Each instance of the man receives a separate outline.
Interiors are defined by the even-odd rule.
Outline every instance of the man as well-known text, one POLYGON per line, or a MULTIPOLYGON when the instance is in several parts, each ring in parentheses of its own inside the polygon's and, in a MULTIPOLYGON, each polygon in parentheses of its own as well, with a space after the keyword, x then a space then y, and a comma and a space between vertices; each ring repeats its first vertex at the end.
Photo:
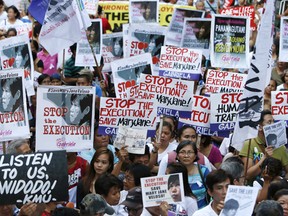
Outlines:
POLYGON ((241 157, 244 164, 244 168, 246 169, 246 165, 248 161, 247 170, 247 180, 253 180, 262 173, 260 167, 265 159, 265 158, 269 157, 273 157, 281 161, 282 165, 285 169, 286 173, 286 177, 288 177, 288 157, 285 146, 275 149, 268 143, 268 145, 266 144, 265 139, 263 128, 264 126, 269 125, 275 123, 273 118, 270 110, 262 110, 258 126, 258 137, 245 141, 242 149, 239 154, 241 157))
POLYGON ((104 216, 104 214, 113 215, 114 213, 114 209, 108 205, 107 204, 105 200, 103 199, 101 195, 97 194, 89 194, 85 196, 81 202, 80 207, 80 215, 83 216, 104 216))
POLYGON ((277 202, 273 200, 267 200, 260 202, 257 206, 255 210, 256 216, 269 216, 267 215, 283 216, 283 209, 281 205, 277 202))
POLYGON ((148 146, 146 144, 145 146, 145 150, 144 154, 135 154, 129 153, 129 160, 133 163, 140 163, 146 166, 149 166, 150 155, 150 151, 148 146))
POLYGON ((235 161, 229 162, 230 161, 226 162, 226 161, 221 164, 220 169, 224 170, 224 171, 232 177, 233 183, 235 185, 244 185, 244 168, 243 164, 240 163, 235 161))
POLYGON ((194 216, 218 216, 223 208, 224 206, 224 202, 228 188, 229 185, 232 184, 232 179, 224 170, 220 169, 219 170, 215 170, 208 174, 206 178, 206 187, 207 185, 209 195, 213 198, 213 201, 207 206, 197 211, 192 215, 194 216))
POLYGON ((19 140, 14 140, 9 143, 7 148, 6 151, 7 154, 27 154, 32 153, 32 149, 31 151, 30 146, 27 140, 23 139, 17 139, 19 140))
POLYGON ((141 216, 143 209, 142 192, 140 187, 136 187, 129 190, 125 200, 119 205, 123 205, 125 206, 124 208, 125 210, 128 214, 128 216, 141 216))

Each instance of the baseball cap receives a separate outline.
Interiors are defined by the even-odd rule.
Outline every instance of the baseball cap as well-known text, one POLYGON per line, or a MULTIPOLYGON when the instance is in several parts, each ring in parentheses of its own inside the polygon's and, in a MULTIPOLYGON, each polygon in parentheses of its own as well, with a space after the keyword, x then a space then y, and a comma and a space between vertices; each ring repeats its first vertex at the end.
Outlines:
POLYGON ((133 208, 133 209, 141 207, 143 204, 142 198, 142 194, 141 187, 136 187, 129 190, 127 195, 125 201, 122 202, 121 205, 124 205, 128 207, 129 208, 133 208))
POLYGON ((80 211, 81 215, 85 215, 87 216, 94 215, 98 213, 105 213, 109 215, 110 215, 114 214, 114 210, 112 207, 108 206, 106 202, 102 197, 101 195, 97 194, 87 194, 83 199, 80 204, 80 211))
POLYGON ((56 73, 55 73, 51 75, 50 78, 51 80, 56 79, 61 81, 61 77, 60 74, 56 73))

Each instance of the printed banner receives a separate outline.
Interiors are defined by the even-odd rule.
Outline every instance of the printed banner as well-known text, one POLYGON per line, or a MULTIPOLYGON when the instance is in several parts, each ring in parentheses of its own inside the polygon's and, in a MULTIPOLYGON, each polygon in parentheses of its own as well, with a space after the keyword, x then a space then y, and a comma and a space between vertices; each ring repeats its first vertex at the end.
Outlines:
POLYGON ((29 202, 38 203, 44 203, 64 201, 68 201, 68 181, 67 160, 65 151, 56 151, 54 152, 48 152, 29 154, 11 155, 13 154, 0 155, 0 205, 17 204, 25 204, 29 202))
POLYGON ((213 103, 211 103, 211 114, 210 123, 211 131, 230 131, 234 130, 234 127, 240 101, 240 96, 241 98, 242 93, 214 93, 216 94, 211 94, 211 101, 213 101, 213 103))
POLYGON ((30 130, 28 117, 27 112, 26 96, 25 92, 24 87, 23 69, 12 69, 14 70, 0 71, 0 93, 1 97, 0 110, 0 141, 5 141, 22 138, 30 138, 30 130))
POLYGON ((210 44, 210 39, 211 23, 211 19, 207 19, 201 18, 203 19, 191 18, 185 18, 184 21, 184 27, 182 35, 181 43, 181 47, 196 49, 202 50, 204 56, 208 59, 209 59, 210 52, 209 48, 210 44))
POLYGON ((166 27, 162 27, 156 24, 152 25, 153 24, 145 24, 147 25, 141 24, 131 24, 129 27, 128 48, 129 56, 133 56, 145 53, 151 53, 152 57, 153 66, 153 70, 155 74, 158 74, 159 68, 159 61, 160 57, 161 47, 164 46, 165 36, 167 28, 166 27))
POLYGON ((0 55, 2 71, 3 70, 21 68, 25 69, 24 70, 24 79, 25 77, 24 83, 28 96, 31 96, 35 94, 33 86, 33 76, 34 66, 32 54, 29 40, 28 35, 20 35, 22 36, 13 37, 2 40, 0 40, 0 47, 1 53, 0 55))
POLYGON ((280 120, 285 120, 288 124, 288 91, 271 91, 271 111, 274 119, 279 121, 280 120))
POLYGON ((129 3, 129 23, 158 23, 159 15, 159 1, 157 0, 130 0, 129 3))
POLYGON ((213 67, 230 68, 249 68, 250 61, 249 58, 249 26, 248 17, 237 17, 222 15, 215 15, 212 20, 211 37, 211 51, 210 49, 211 62, 213 67))
MULTIPOLYGON (((32 39, 32 23, 25 23, 18 25, 14 25, 13 28, 15 28, 17 32, 17 36, 25 34, 29 36, 30 39, 32 39)), ((8 26, 6 32, 9 29, 8 26)))
POLYGON ((94 132, 94 121, 95 99, 95 88, 91 87, 51 86, 39 86, 37 92, 37 109, 36 111, 37 115, 36 128, 37 126, 36 135, 36 150, 56 150, 79 151, 93 148, 94 132))
POLYGON ((185 48, 180 48, 169 46, 162 46, 161 51, 160 62, 159 75, 162 76, 176 78, 192 80, 199 80, 201 75, 201 71, 202 51, 200 50, 196 50, 185 48))
POLYGON ((104 66, 102 70, 102 72, 110 72, 112 71, 111 66, 111 62, 123 58, 123 33, 120 32, 118 33, 104 34, 103 37, 102 54, 104 62, 104 66))
POLYGON ((130 88, 140 83, 140 77, 141 73, 148 74, 153 74, 152 71, 152 60, 151 55, 150 53, 146 53, 141 55, 128 58, 122 59, 112 62, 111 61, 111 65, 115 89, 116 96, 120 98, 128 98, 127 91, 130 88))
POLYGON ((94 15, 94 16, 98 13, 97 8, 98 10, 98 4, 99 0, 83 0, 84 6, 86 10, 89 15, 94 15))
POLYGON ((231 212, 233 213, 232 215, 252 215, 255 204, 259 189, 254 187, 230 185, 229 184, 228 189, 224 203, 224 207, 220 214, 220 216, 226 216, 231 215, 231 212))
POLYGON ((115 147, 116 148, 121 149, 121 147, 125 146, 129 146, 126 148, 129 153, 136 154, 144 154, 145 152, 145 148, 147 136, 147 130, 139 129, 127 128, 123 127, 119 127, 116 137, 113 144, 115 147))
POLYGON ((243 74, 225 71, 216 70, 208 69, 205 86, 207 90, 207 92, 212 93, 220 93, 229 92, 227 93, 236 92, 243 92, 247 77, 247 74, 243 74))
POLYGON ((101 97, 99 126, 98 133, 101 134, 116 134, 116 130, 112 131, 111 127, 112 128, 117 128, 121 126, 128 128, 150 130, 155 130, 156 124, 156 107, 153 101, 150 101, 138 99, 127 99, 115 98, 101 97))
POLYGON ((153 177, 141 178, 142 199, 144 208, 149 207, 155 206, 159 206, 161 202, 165 201, 169 204, 173 204, 183 202, 184 200, 184 190, 182 173, 176 173, 178 174, 173 174, 153 177))
POLYGON ((257 29, 257 26, 254 21, 255 17, 255 10, 254 6, 250 5, 252 6, 247 6, 231 7, 219 10, 220 14, 225 15, 229 15, 238 17, 241 16, 248 16, 250 20, 250 29, 254 31, 257 29))
POLYGON ((201 18, 204 16, 205 12, 186 8, 176 7, 175 6, 174 11, 172 17, 172 19, 169 25, 165 43, 167 45, 175 46, 179 47, 181 45, 182 33, 184 26, 184 19, 193 17, 196 18, 201 18))
POLYGON ((267 146, 271 146, 274 148, 278 148, 287 144, 286 128, 286 124, 285 121, 279 121, 279 122, 269 125, 263 126, 264 133, 267 146))
POLYGON ((96 57, 98 65, 100 65, 100 63, 102 52, 102 23, 101 19, 96 19, 94 20, 90 20, 92 21, 92 25, 91 26, 87 28, 86 33, 84 29, 81 32, 81 40, 78 42, 77 47, 76 53, 75 66, 96 66, 95 60, 90 46, 94 47, 93 48, 94 53, 96 57))
POLYGON ((281 17, 280 32, 280 38, 279 55, 279 61, 284 62, 288 62, 288 18, 286 17, 281 17))

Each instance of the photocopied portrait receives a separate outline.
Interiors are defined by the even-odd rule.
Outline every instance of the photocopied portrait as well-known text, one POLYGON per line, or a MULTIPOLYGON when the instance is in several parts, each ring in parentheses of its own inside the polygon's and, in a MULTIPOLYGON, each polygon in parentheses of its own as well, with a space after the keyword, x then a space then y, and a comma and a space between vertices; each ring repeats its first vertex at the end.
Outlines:
POLYGON ((169 193, 171 196, 174 202, 181 202, 181 189, 180 184, 179 175, 170 175, 168 179, 168 187, 169 193))
POLYGON ((237 200, 233 199, 230 199, 226 201, 224 205, 224 208, 221 215, 224 216, 234 216, 236 215, 239 208, 239 202, 237 200))

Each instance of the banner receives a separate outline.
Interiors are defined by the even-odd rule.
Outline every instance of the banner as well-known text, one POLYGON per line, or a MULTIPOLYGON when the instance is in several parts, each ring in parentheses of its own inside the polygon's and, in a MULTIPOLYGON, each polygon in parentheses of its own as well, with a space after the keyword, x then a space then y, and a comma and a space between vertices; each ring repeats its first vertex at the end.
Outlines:
POLYGON ((141 73, 148 74, 153 74, 152 71, 152 60, 151 55, 150 53, 146 53, 141 55, 128 58, 122 59, 112 62, 111 63, 112 72, 115 88, 115 92, 117 97, 122 98, 128 98, 127 91, 130 88, 140 83, 140 77, 141 73))
POLYGON ((98 10, 98 4, 99 0, 83 0, 84 6, 86 10, 89 15, 94 15, 95 17, 98 13, 97 8, 98 10))
POLYGON ((211 60, 212 67, 231 68, 249 68, 249 62, 250 64, 249 55, 249 26, 248 17, 237 17, 222 15, 215 15, 212 20, 211 37, 211 48, 210 52, 211 60))
POLYGON ((263 126, 263 129, 266 142, 267 146, 272 146, 273 148, 274 149, 282 147, 280 146, 285 146, 287 143, 286 129, 286 125, 285 121, 279 121, 279 122, 269 125, 263 126))
POLYGON ((68 201, 68 174, 66 152, 64 151, 57 151, 53 152, 45 152, 41 153, 13 155, 9 154, 4 155, 0 155, 0 205, 6 205, 25 204, 30 202, 37 203, 44 203, 64 201, 68 201))
POLYGON ((288 18, 286 17, 281 17, 280 32, 280 38, 279 55, 279 60, 277 61, 284 62, 288 62, 288 18))
POLYGON ((224 216, 231 215, 231 212, 233 213, 232 215, 252 215, 259 189, 259 188, 244 186, 229 185, 228 188, 224 203, 224 207, 220 214, 220 216, 224 216))
POLYGON ((36 126, 36 151, 56 150, 79 151, 93 148, 94 132, 94 121, 95 99, 95 87, 50 86, 39 86, 37 92, 37 108, 36 113, 37 117, 36 126))
POLYGON ((94 19, 96 20, 91 20, 92 24, 90 27, 88 27, 86 31, 84 30, 81 31, 81 40, 78 42, 77 47, 76 53, 75 66, 96 66, 95 60, 90 46, 92 46, 95 55, 97 60, 98 65, 100 65, 100 63, 102 52, 102 23, 101 19, 94 19))
POLYGON ((229 92, 227 93, 236 92, 243 92, 247 77, 247 74, 243 74, 225 71, 216 70, 210 69, 208 69, 205 85, 206 88, 208 93, 220 93, 229 92))
POLYGON ((225 15, 229 15, 238 17, 241 16, 248 16, 250 19, 250 28, 253 32, 254 31, 257 29, 257 26, 254 21, 255 17, 255 7, 253 6, 239 6, 237 7, 231 7, 219 10, 220 14, 225 15))
POLYGON ((144 154, 145 152, 145 148, 147 136, 147 130, 139 129, 127 128, 123 127, 119 127, 116 137, 113 144, 116 147, 114 148, 120 149, 124 146, 129 146, 125 149, 127 149, 128 153, 137 154, 144 154))
POLYGON ((288 92, 286 91, 271 91, 271 110, 274 120, 285 120, 288 124, 288 92))
POLYGON ((161 47, 164 46, 165 36, 167 28, 165 27, 159 26, 156 24, 131 24, 129 27, 128 48, 129 56, 133 56, 146 53, 151 53, 152 57, 153 66, 153 70, 155 74, 158 74, 159 68, 159 61, 160 57, 161 47))
POLYGON ((130 0, 129 3, 129 23, 158 23, 159 15, 159 1, 157 0, 144 0, 146 1, 140 0, 130 0))
POLYGON ((36 20, 42 25, 43 25, 44 20, 46 11, 47 11, 50 1, 51 0, 32 0, 30 4, 28 10, 32 17, 36 20))
POLYGON ((213 101, 213 103, 211 103, 211 114, 210 123, 211 131, 233 131, 235 123, 239 105, 240 99, 242 93, 214 93, 216 94, 211 94, 211 101, 213 101))
POLYGON ((123 33, 120 32, 118 33, 105 34, 101 37, 103 38, 102 43, 102 54, 104 62, 104 66, 102 70, 102 72, 110 72, 112 71, 111 66, 111 62, 123 58, 123 33))
POLYGON ((169 46, 162 46, 161 51, 160 62, 159 75, 162 76, 176 78, 192 80, 199 80, 201 75, 201 71, 202 51, 200 50, 196 50, 185 48, 180 48, 169 46))
POLYGON ((266 84, 266 77, 271 75, 267 73, 267 68, 269 64, 269 51, 272 47, 273 35, 273 28, 274 5, 274 1, 268 1, 266 7, 265 12, 262 16, 261 25, 258 31, 258 36, 256 40, 256 50, 255 48, 248 74, 246 83, 239 107, 239 111, 237 115, 237 121, 235 127, 234 134, 232 138, 232 146, 239 151, 241 150, 245 140, 257 137, 258 132, 258 128, 257 128, 263 106, 264 98, 263 99, 264 91, 266 84))
POLYGON ((0 71, 0 94, 1 98, 0 109, 0 141, 5 141, 22 138, 30 138, 30 130, 28 117, 27 112, 26 96, 25 92, 24 87, 23 69, 13 69, 15 70, 0 71))
POLYGON ((184 19, 187 18, 195 17, 196 18, 201 18, 204 16, 205 12, 186 8, 176 7, 175 6, 174 11, 172 17, 172 19, 169 25, 165 43, 167 45, 175 46, 179 47, 181 43, 182 36, 182 32, 184 27, 184 19))
POLYGON ((24 69, 24 80, 25 87, 27 91, 28 96, 34 95, 35 94, 33 86, 33 77, 34 65, 33 60, 30 43, 29 40, 28 35, 20 35, 22 36, 13 37, 2 40, 0 40, 0 47, 1 53, 0 51, 1 66, 2 70, 22 68, 24 69))
POLYGON ((153 101, 150 101, 138 99, 127 99, 115 98, 101 97, 100 108, 100 114, 98 134, 107 134, 109 135, 116 134, 116 129, 121 126, 128 128, 150 130, 155 130, 156 126, 156 107, 153 101))
MULTIPOLYGON (((32 23, 22 23, 24 24, 13 25, 13 28, 15 28, 17 32, 17 36, 25 34, 26 36, 27 34, 29 38, 32 39, 32 23)), ((6 31, 10 28, 12 27, 8 27, 7 25, 6 31)))
POLYGON ((141 178, 142 199, 144 208, 149 207, 155 206, 159 206, 161 202, 165 201, 169 204, 173 204, 183 202, 184 200, 184 190, 182 173, 175 173, 177 174, 173 174, 160 176, 141 178))
POLYGON ((211 19, 207 19, 201 18, 202 19, 192 18, 185 18, 184 21, 184 27, 182 35, 182 37, 180 45, 182 47, 202 50, 204 56, 208 59, 209 59, 210 52, 209 48, 210 44, 210 39, 211 23, 211 19))

